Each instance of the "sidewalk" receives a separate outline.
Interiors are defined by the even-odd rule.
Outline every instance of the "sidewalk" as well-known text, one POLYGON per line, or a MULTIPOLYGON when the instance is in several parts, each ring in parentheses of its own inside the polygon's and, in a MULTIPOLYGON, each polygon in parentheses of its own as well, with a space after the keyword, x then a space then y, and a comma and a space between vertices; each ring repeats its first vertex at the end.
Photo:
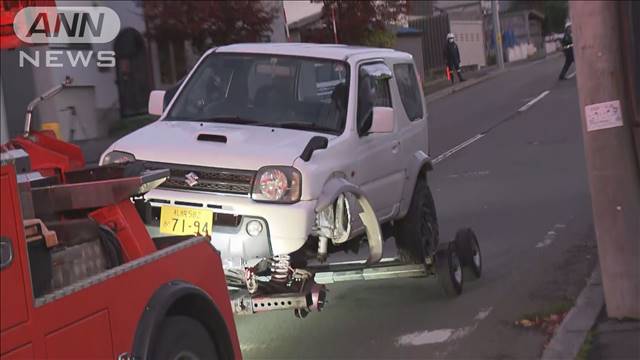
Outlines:
POLYGON ((583 358, 586 360, 613 359, 640 359, 640 321, 636 320, 622 320, 608 319, 603 311, 592 331, 591 344, 585 342, 584 350, 589 354, 583 358))
POLYGON ((474 71, 464 72, 463 75, 465 82, 459 82, 456 77, 456 81, 452 86, 449 80, 444 78, 430 81, 426 81, 424 92, 427 103, 482 82, 488 80, 514 68, 539 61, 545 61, 556 57, 561 56, 561 52, 555 52, 546 56, 539 56, 513 62, 509 63, 505 63, 505 67, 502 71, 495 65, 490 66, 474 71))
POLYGON ((603 292, 599 267, 594 270, 590 280, 579 296, 574 306, 569 312, 549 343, 541 358, 550 360, 561 359, 596 360, 640 359, 640 320, 623 320, 609 319, 606 315, 603 292))

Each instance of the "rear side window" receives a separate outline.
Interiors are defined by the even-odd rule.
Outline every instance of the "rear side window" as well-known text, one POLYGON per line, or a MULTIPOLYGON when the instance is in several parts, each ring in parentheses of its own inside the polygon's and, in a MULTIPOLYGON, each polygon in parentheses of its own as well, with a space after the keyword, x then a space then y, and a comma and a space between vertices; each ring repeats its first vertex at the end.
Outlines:
POLYGON ((394 65, 394 73, 403 106, 410 121, 417 120, 423 118, 423 109, 419 86, 413 64, 398 64, 394 65))
POLYGON ((365 134, 371 126, 373 107, 392 107, 388 81, 392 76, 391 70, 383 63, 373 63, 362 65, 359 70, 358 89, 357 124, 359 135, 365 134))

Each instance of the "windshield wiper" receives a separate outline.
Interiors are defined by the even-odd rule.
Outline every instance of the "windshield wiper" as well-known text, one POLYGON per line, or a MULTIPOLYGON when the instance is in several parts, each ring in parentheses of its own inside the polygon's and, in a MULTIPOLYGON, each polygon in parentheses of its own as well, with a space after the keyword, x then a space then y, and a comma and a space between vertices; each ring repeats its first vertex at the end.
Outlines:
POLYGON ((301 122, 291 122, 277 123, 269 123, 255 124, 257 125, 271 127, 276 127, 289 129, 302 130, 308 130, 310 131, 325 132, 334 134, 339 131, 333 128, 319 126, 315 123, 301 122))
POLYGON ((199 119, 194 119, 189 121, 199 122, 212 123, 218 123, 241 124, 254 124, 258 123, 258 121, 251 119, 238 116, 214 116, 216 117, 211 117, 199 119))

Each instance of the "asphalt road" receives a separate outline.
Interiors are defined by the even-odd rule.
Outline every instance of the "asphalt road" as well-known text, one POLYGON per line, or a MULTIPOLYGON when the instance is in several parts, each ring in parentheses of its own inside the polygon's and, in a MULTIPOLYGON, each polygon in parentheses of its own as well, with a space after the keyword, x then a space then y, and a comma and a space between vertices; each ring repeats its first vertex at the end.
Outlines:
POLYGON ((444 296, 435 278, 372 281, 329 285, 329 303, 322 313, 313 313, 303 320, 298 320, 289 312, 278 312, 235 318, 244 358, 298 359, 303 358, 327 358, 518 359, 540 357, 546 337, 541 331, 516 327, 513 323, 526 314, 541 311, 576 297, 589 275, 595 260, 595 245, 580 128, 580 121, 575 79, 562 82, 556 80, 563 60, 557 57, 515 67, 497 77, 428 104, 431 134, 431 151, 434 156, 444 153, 469 139, 477 138, 467 146, 438 162, 429 179, 435 197, 443 240, 452 239, 457 228, 470 225, 478 235, 484 258, 484 273, 482 279, 465 283, 463 295, 452 299, 444 296), (518 109, 548 89, 548 94, 521 113, 518 109))

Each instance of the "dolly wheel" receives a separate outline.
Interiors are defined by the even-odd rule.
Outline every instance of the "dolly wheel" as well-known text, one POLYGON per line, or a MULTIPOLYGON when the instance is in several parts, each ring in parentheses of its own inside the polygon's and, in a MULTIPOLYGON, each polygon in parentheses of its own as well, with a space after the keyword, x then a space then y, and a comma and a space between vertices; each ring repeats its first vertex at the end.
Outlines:
POLYGON ((459 252, 461 262, 462 266, 469 269, 474 279, 480 278, 482 271, 482 257, 478 241, 476 236, 472 229, 468 228, 458 230, 454 241, 459 252))
POLYGON ((305 309, 294 309, 294 313, 295 317, 301 319, 306 318, 309 313, 309 311, 305 309))
POLYGON ((463 273, 460 259, 459 258, 456 247, 455 242, 450 242, 445 248, 436 252, 435 259, 435 264, 436 274, 439 282, 447 295, 452 297, 457 296, 462 292, 463 282, 463 273))

